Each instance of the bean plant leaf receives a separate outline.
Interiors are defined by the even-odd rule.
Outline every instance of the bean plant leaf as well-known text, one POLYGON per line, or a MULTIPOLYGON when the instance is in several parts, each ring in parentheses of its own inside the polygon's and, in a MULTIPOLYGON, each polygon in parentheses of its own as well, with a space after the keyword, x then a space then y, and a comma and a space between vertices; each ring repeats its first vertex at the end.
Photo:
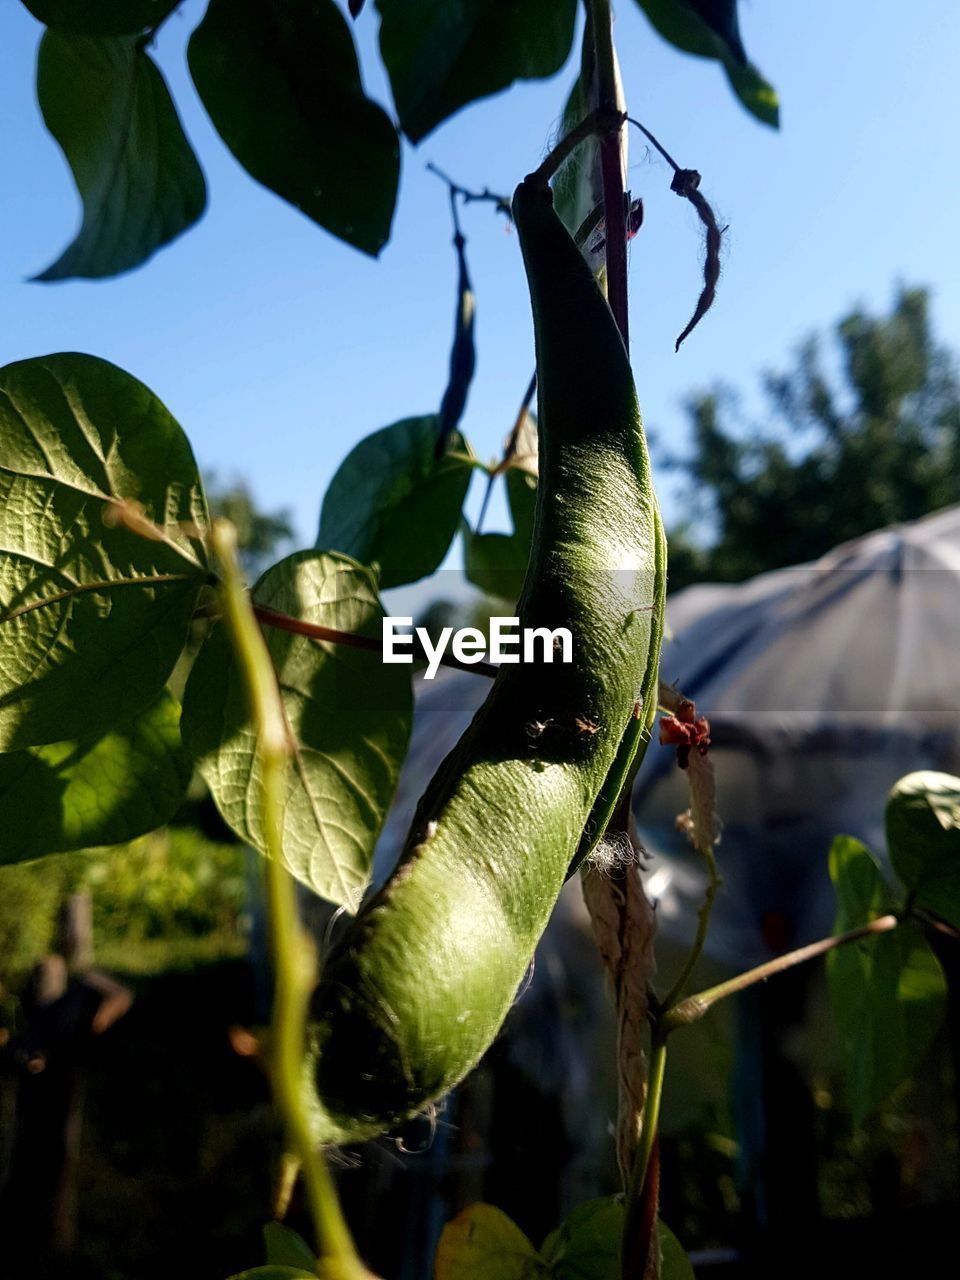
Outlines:
MULTIPOLYGON (((410 734, 412 707, 409 667, 383 664, 380 654, 306 638, 268 625, 263 629, 279 681, 294 748, 288 767, 282 819, 284 859, 290 873, 321 896, 355 911, 368 881, 374 845, 394 793, 410 734)), ((265 853, 262 805, 254 729, 249 721, 245 688, 223 628, 218 626, 205 644, 192 670, 184 700, 183 735, 224 819, 242 838, 265 853)), ((290 556, 266 572, 253 589, 256 604, 316 624, 381 639, 383 615, 371 572, 344 557, 307 551, 290 556)))
POLYGON ((317 540, 318 548, 342 552, 367 565, 378 564, 380 586, 384 589, 416 581, 434 572, 443 560, 456 533, 473 466, 465 441, 455 430, 450 438, 446 455, 434 458, 439 425, 436 414, 406 419, 375 432, 359 442, 339 466, 324 497, 317 540))
POLYGON ((183 0, 22 0, 26 7, 33 15, 47 26, 69 33, 95 36, 136 34, 157 27, 183 0))
POLYGON ((263 1229, 267 1264, 274 1266, 284 1266, 304 1270, 309 1274, 316 1275, 317 1260, 310 1248, 299 1234, 280 1222, 273 1221, 266 1224, 263 1229))
POLYGON ((97 737, 48 745, 0 755, 0 864, 31 860, 47 854, 126 842, 149 832, 169 821, 180 807, 192 772, 179 735, 180 708, 175 699, 164 690, 158 700, 137 716, 97 737))
POLYGON ((468 580, 484 592, 511 601, 518 599, 524 581, 531 543, 536 496, 536 478, 517 466, 508 470, 505 475, 509 507, 514 528, 511 535, 497 532, 476 534, 463 522, 465 574, 468 580))
MULTIPOLYGON (((236 1274, 229 1280, 318 1280, 318 1271, 314 1268, 308 1270, 298 1267, 283 1265, 266 1265, 236 1274)), ((320 1273, 320 1280, 324 1280, 325 1271, 320 1273)))
POLYGON ((476 1203, 465 1209, 445 1226, 438 1245, 435 1263, 434 1280, 535 1280, 551 1273, 524 1233, 505 1213, 490 1204, 476 1203))
POLYGON ((250 175, 339 238, 374 256, 389 238, 399 176, 399 143, 395 128, 384 111, 364 95, 352 33, 335 0, 211 0, 205 16, 189 40, 189 68, 202 101, 222 139, 250 175))
POLYGON ((568 1280, 615 1280, 619 1274, 620 1241, 623 1228, 624 1212, 622 1202, 612 1197, 588 1202, 575 1208, 554 1232, 548 1235, 542 1246, 542 1255, 550 1265, 550 1274, 568 1280))
POLYGON ((734 0, 637 0, 650 22, 662 37, 679 49, 687 53, 720 61, 732 88, 744 107, 762 122, 775 128, 779 127, 779 105, 776 91, 748 61, 740 36, 734 0))
POLYGON ((381 17, 380 51, 390 77, 395 102, 404 132, 417 144, 437 126, 469 103, 507 88, 516 80, 553 76, 568 58, 573 39, 577 0, 528 0, 505 4, 496 0, 376 0, 381 17))
POLYGON ((725 44, 732 58, 741 65, 745 65, 748 61, 740 33, 737 9, 738 0, 688 0, 689 6, 702 18, 704 22, 725 44))
MULTIPOLYGON (((588 1202, 575 1208, 557 1229, 548 1235, 541 1248, 541 1256, 548 1265, 550 1275, 558 1280, 620 1280, 620 1245, 624 1222, 624 1205, 618 1196, 588 1202)), ((665 1223, 658 1222, 658 1239, 661 1255, 660 1266, 656 1273, 663 1280, 693 1280, 693 1270, 685 1252, 665 1223)))
MULTIPOLYGON (((946 991, 942 968, 925 940, 908 920, 889 931, 836 948, 829 954, 827 968, 831 1001, 837 1022, 853 1121, 858 1126, 919 1066, 944 1018, 946 991)), ((849 836, 837 836, 830 852, 830 872, 837 892, 838 908, 834 932, 840 933, 863 924, 891 909, 890 896, 875 858, 865 846, 849 836)))
POLYGON ((161 402, 139 381, 105 361, 84 355, 63 354, 17 362, 0 369, 0 750, 6 751, 98 734, 140 712, 157 697, 181 653, 199 592, 209 576, 203 541, 208 515, 199 476, 186 436, 161 402), (159 527, 156 538, 145 538, 109 520, 122 501, 139 503, 145 516, 159 527))
POLYGON ((163 77, 136 36, 90 37, 49 30, 42 37, 38 58, 37 95, 45 123, 65 154, 84 206, 80 232, 58 260, 35 278, 40 281, 113 276, 138 266, 196 222, 204 211, 206 200, 205 178, 187 139, 163 77))
POLYGON ((661 1252, 660 1271, 660 1280, 694 1280, 694 1270, 689 1258, 681 1243, 669 1228, 662 1221, 658 1221, 658 1238, 661 1252))
POLYGON ((917 900, 956 928, 960 928, 960 778, 934 771, 922 771, 905 776, 892 788, 886 810, 886 828, 888 848, 892 865, 903 884, 915 895, 917 900))

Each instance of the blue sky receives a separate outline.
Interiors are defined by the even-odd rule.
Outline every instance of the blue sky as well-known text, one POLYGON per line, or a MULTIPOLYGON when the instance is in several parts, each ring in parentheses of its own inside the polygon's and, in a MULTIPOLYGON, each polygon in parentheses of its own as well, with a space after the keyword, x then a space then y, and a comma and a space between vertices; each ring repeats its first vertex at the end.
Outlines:
MULTIPOLYGON (((291 507, 302 541, 313 541, 322 492, 344 454, 362 436, 397 419, 436 409, 443 391, 452 323, 455 271, 445 190, 424 168, 431 159, 466 184, 509 191, 548 146, 574 73, 574 62, 552 81, 524 85, 475 105, 403 155, 400 202, 391 243, 377 262, 342 245, 247 177, 223 147, 199 105, 185 69, 185 39, 202 14, 202 0, 188 0, 161 32, 156 53, 210 182, 210 208, 201 224, 138 271, 108 283, 29 284, 26 280, 54 260, 75 232, 80 209, 65 162, 42 126, 32 87, 39 26, 16 0, 6 0, 0 18, 0 157, 4 174, 0 247, 0 355, 4 361, 73 348, 109 358, 145 381, 179 417, 204 468, 247 477, 262 505, 291 507)), ((960 7, 933 0, 786 4, 765 0, 740 3, 747 50, 781 93, 783 124, 779 134, 757 124, 737 105, 717 65, 683 56, 662 42, 631 0, 618 0, 617 37, 629 108, 656 133, 681 164, 697 168, 729 232, 723 281, 715 309, 677 356, 672 342, 692 309, 699 285, 700 241, 694 213, 668 192, 669 173, 633 138, 630 185, 645 198, 647 217, 631 256, 632 347, 646 421, 672 450, 683 449, 683 397, 719 378, 753 391, 759 371, 780 364, 808 329, 828 324, 855 301, 885 308, 896 280, 933 286, 938 332, 960 349, 960 291, 955 123, 960 117, 960 7)), ((482 457, 496 455, 532 367, 531 325, 516 239, 486 207, 474 206, 464 218, 478 303, 479 367, 463 427, 482 457)), ((376 12, 369 3, 356 29, 367 92, 389 107, 389 91, 376 57, 376 12)), ((675 495, 664 488, 667 519, 680 514, 675 495)))

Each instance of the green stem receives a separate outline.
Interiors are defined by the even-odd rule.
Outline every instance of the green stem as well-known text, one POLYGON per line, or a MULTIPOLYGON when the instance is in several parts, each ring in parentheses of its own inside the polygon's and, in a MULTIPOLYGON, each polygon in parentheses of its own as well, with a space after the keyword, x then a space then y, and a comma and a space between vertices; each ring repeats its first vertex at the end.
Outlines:
POLYGON ((679 1002, 702 954, 708 932, 710 920, 715 900, 720 884, 720 878, 714 853, 711 849, 705 853, 708 870, 708 882, 703 902, 698 913, 698 925, 694 941, 678 976, 662 1003, 662 1010, 667 1013, 679 1002))
POLYGON ((238 566, 236 530, 226 521, 215 521, 211 540, 224 574, 220 592, 224 620, 243 679, 257 738, 260 788, 266 849, 265 880, 272 957, 275 977, 270 1072, 276 1103, 291 1152, 300 1161, 309 1207, 317 1235, 319 1264, 328 1280, 363 1280, 368 1274, 358 1259, 327 1164, 315 1146, 304 1106, 303 1073, 304 1041, 307 1007, 314 976, 313 956, 298 916, 294 883, 282 862, 282 808, 289 737, 275 672, 238 566))
POLYGON ((842 934, 823 939, 785 954, 685 999, 663 1015, 663 1025, 668 1033, 677 1027, 691 1024, 699 1019, 717 1002, 789 969, 841 946, 894 929, 899 923, 898 915, 888 914, 842 934))
MULTIPOLYGON (((382 653, 382 640, 356 633, 343 631, 296 618, 253 602, 252 610, 257 619, 264 625, 313 639, 369 652, 382 653)), ((452 655, 445 653, 438 658, 439 665, 496 678, 499 667, 486 661, 470 664, 461 661, 452 655)), ((426 665, 429 660, 416 640, 411 647, 412 662, 426 665)))
POLYGON ((621 135, 626 115, 621 110, 613 37, 613 17, 610 0, 589 0, 589 18, 592 22, 597 74, 597 108, 601 118, 621 121, 616 129, 608 129, 601 135, 599 144, 605 223, 605 249, 608 300, 626 348, 629 352, 626 220, 624 178, 621 145, 621 135))
MULTIPOLYGON (((627 1191, 621 1255, 625 1262, 637 1255, 636 1240, 638 1233, 644 1230, 644 1190, 659 1127, 659 1120, 667 1056, 667 1032, 658 1025, 653 1032, 647 1090, 640 1135, 632 1167, 627 1191)), ((646 1241, 638 1251, 646 1257, 650 1242, 646 1241)), ((624 1280, 640 1280, 640 1278, 624 1277, 624 1280)))

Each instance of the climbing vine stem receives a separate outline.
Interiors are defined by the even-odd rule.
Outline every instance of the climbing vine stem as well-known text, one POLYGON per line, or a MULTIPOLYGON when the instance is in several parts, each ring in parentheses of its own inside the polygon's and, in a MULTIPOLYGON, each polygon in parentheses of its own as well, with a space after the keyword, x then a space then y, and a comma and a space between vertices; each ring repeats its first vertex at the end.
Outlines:
POLYGON ((844 933, 826 938, 787 953, 683 1000, 673 1008, 662 1012, 662 1022, 666 1032, 699 1020, 717 1002, 793 967, 840 947, 896 928, 899 923, 899 915, 887 914, 844 933))
POLYGON ((223 618, 246 690, 252 720, 257 736, 257 759, 266 849, 265 888, 275 985, 269 1065, 275 1100, 289 1150, 300 1163, 309 1208, 317 1235, 320 1274, 328 1280, 366 1280, 369 1274, 359 1261, 325 1160, 314 1144, 304 1104, 304 1039, 307 1005, 315 976, 315 956, 299 920, 294 884, 282 861, 282 798, 289 737, 274 670, 238 565, 236 529, 229 522, 214 522, 211 541, 221 567, 222 579, 219 591, 223 618))

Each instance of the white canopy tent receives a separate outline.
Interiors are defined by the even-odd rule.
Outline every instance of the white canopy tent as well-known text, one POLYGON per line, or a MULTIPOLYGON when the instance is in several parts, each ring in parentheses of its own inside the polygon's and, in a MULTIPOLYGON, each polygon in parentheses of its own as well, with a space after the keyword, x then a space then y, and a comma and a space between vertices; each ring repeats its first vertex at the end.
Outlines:
MULTIPOLYGON (((854 834, 882 853, 884 796, 897 777, 918 767, 960 771, 960 506, 909 524, 882 530, 840 546, 813 564, 766 573, 744 584, 695 586, 670 598, 661 676, 681 689, 711 719, 720 816, 725 827, 718 855, 725 882, 714 912, 709 948, 715 958, 741 967, 830 931, 834 900, 827 874, 827 853, 835 833, 854 834)), ((675 816, 687 807, 686 783, 672 750, 652 745, 640 773, 633 803, 640 833, 650 854, 647 886, 659 905, 662 930, 678 939, 689 937, 703 890, 703 869, 675 827, 675 816)), ((378 848, 377 865, 381 877, 397 857, 418 797, 435 768, 456 741, 489 689, 479 676, 444 672, 441 678, 420 684, 413 740, 398 795, 378 848)))
MULTIPOLYGON (((718 807, 725 831, 717 854, 725 881, 712 920, 710 949, 717 958, 739 966, 759 962, 775 950, 802 944, 830 931, 834 907, 826 860, 834 834, 853 834, 883 854, 883 816, 887 790, 898 777, 917 768, 960 769, 960 506, 906 525, 888 528, 844 544, 810 565, 768 573, 739 586, 693 586, 670 600, 661 676, 676 683, 711 720, 718 807)), ((685 807, 685 781, 664 750, 650 750, 633 799, 638 826, 652 856, 649 889, 660 902, 662 928, 685 933, 702 895, 702 871, 674 827, 674 815, 685 807)))

